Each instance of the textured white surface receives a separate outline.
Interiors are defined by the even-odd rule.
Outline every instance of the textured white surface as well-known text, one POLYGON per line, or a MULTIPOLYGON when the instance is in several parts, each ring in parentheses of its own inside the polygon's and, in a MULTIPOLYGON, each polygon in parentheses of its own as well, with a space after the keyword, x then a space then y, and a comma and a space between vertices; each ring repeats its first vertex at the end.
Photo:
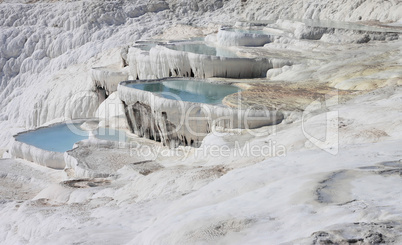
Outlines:
POLYGON ((267 43, 271 42, 271 41, 275 38, 267 34, 245 33, 247 32, 238 32, 230 30, 220 29, 216 37, 217 43, 222 46, 262 46, 267 43))
MULTIPOLYGON (((0 158, 0 241, 5 244, 225 244, 277 244, 284 243, 311 244, 322 238, 341 243, 353 238, 368 242, 379 231, 385 243, 401 244, 401 178, 402 140, 401 41, 370 42, 366 44, 347 43, 345 36, 335 35, 319 41, 301 40, 284 37, 262 48, 249 50, 251 55, 273 52, 282 52, 292 58, 303 57, 303 64, 268 72, 270 79, 292 82, 314 81, 342 89, 373 90, 348 102, 308 115, 304 124, 306 131, 320 139, 325 136, 326 112, 339 112, 339 149, 335 156, 317 148, 304 136, 301 121, 280 125, 276 128, 262 128, 257 132, 276 132, 256 137, 244 131, 236 131, 207 136, 199 149, 184 147, 170 150, 157 144, 150 147, 133 143, 132 151, 144 155, 151 150, 153 160, 164 168, 156 169, 144 165, 149 172, 141 173, 130 160, 122 159, 114 178, 84 179, 79 176, 94 177, 91 173, 77 171, 78 177, 20 160, 0 158), (269 147, 270 141, 277 151, 286 148, 285 156, 239 155, 239 147, 269 147), (73 181, 63 182, 71 177, 73 181)), ((22 1, 5 0, 0 5, 0 148, 8 148, 13 133, 68 117, 92 117, 100 104, 90 74, 92 67, 103 67, 122 62, 118 47, 168 31, 164 36, 175 37, 183 31, 168 28, 177 24, 200 25, 204 28, 211 21, 223 23, 240 19, 257 20, 317 18, 345 21, 372 20, 401 23, 402 5, 399 1, 368 0, 364 1, 278 1, 249 0, 243 4, 239 1, 196 1, 178 0, 156 1, 43 1, 27 4, 22 1), (78 100, 70 103, 71 95, 78 100)), ((106 119, 121 116, 120 108, 106 116, 101 106, 98 111, 106 119)), ((105 149, 98 163, 111 162, 106 156, 119 158, 105 149)), ((329 143, 336 143, 334 135, 330 135, 329 143)), ((114 102, 111 96, 103 105, 114 102)), ((185 29, 196 32, 193 27, 185 29)))
MULTIPOLYGON (((357 21, 360 15, 363 20, 398 21, 402 19, 401 3, 397 2, 384 2, 376 0, 366 1, 347 1, 342 3, 335 1, 291 1, 287 2, 275 1, 268 3, 256 0, 248 1, 244 4, 234 0, 226 2, 218 1, 187 2, 182 0, 150 1, 119 2, 77 1, 64 2, 60 1, 52 2, 42 1, 32 4, 23 4, 27 1, 3 1, 0 13, 0 39, 2 43, 0 51, 0 126, 5 129, 1 133, 1 147, 6 148, 13 133, 26 129, 41 125, 51 120, 59 118, 92 116, 99 104, 90 92, 93 88, 89 76, 91 67, 111 65, 110 57, 103 60, 94 57, 101 52, 141 39, 145 39, 161 32, 171 26, 179 22, 203 26, 207 25, 210 19, 218 23, 229 19, 235 22, 240 19, 256 20, 284 18, 297 19, 305 18, 347 21, 357 21), (76 95, 77 103, 67 103, 71 95, 76 95), (64 108, 54 107, 56 103, 63 104, 64 108), (78 63, 83 65, 76 67, 70 66, 78 63), (73 110, 75 115, 71 115, 73 110)), ((151 78, 144 74, 144 78, 151 78)))

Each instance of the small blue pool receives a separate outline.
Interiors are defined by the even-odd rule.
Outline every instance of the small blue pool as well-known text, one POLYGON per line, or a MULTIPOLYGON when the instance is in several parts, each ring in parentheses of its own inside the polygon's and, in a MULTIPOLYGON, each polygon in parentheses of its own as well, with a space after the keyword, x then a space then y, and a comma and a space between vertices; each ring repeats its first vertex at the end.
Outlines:
POLYGON ((241 91, 240 88, 232 85, 220 84, 207 83, 207 82, 191 80, 170 80, 166 81, 143 83, 132 83, 126 84, 126 86, 146 91, 152 92, 161 96, 165 98, 176 100, 209 104, 217 105, 222 103, 223 98, 231 94, 236 93, 241 91))
MULTIPOLYGON (((84 130, 80 129, 80 123, 73 123, 69 124, 63 123, 64 124, 59 124, 49 127, 43 128, 25 133, 20 134, 16 136, 16 140, 27 144, 32 145, 38 148, 50 151, 59 152, 64 152, 72 149, 74 144, 79 141, 89 138, 89 132, 84 130)), ((117 141, 121 141, 125 142, 129 139, 126 136, 125 132, 109 128, 99 128, 93 132, 96 138, 104 140, 117 141)))

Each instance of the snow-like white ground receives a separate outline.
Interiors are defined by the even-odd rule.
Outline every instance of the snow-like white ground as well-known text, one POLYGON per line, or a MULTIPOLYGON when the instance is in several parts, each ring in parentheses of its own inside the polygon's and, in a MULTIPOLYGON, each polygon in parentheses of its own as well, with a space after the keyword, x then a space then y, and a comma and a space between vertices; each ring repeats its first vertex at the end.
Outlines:
MULTIPOLYGON (((355 94, 349 101, 328 99, 328 108, 321 108, 318 102, 306 108, 304 120, 296 112, 280 125, 256 130, 208 135, 199 149, 186 147, 170 150, 157 143, 142 140, 128 148, 120 148, 117 153, 107 147, 89 146, 71 154, 87 161, 89 165, 102 164, 101 170, 111 171, 109 178, 84 178, 74 174, 74 168, 64 171, 48 169, 26 161, 6 158, 0 159, 0 244, 239 244, 307 244, 335 242, 386 243, 400 244, 402 240, 401 178, 402 160, 402 41, 389 39, 361 44, 353 42, 360 39, 359 34, 340 33, 324 34, 321 41, 295 39, 297 35, 283 37, 260 48, 240 49, 246 56, 255 57, 280 53, 301 62, 292 67, 287 66, 267 72, 269 79, 276 81, 322 83, 341 90, 353 90, 355 94), (141 153, 141 158, 132 157, 141 153)), ((0 155, 9 148, 13 133, 69 118, 94 117, 97 109, 100 115, 113 120, 104 123, 111 126, 125 125, 121 117, 121 104, 117 105, 116 113, 107 116, 104 107, 117 99, 112 97, 98 109, 101 102, 90 73, 93 67, 124 66, 120 50, 134 41, 153 37, 177 39, 210 34, 223 25, 245 20, 253 21, 306 18, 341 21, 366 21, 376 25, 375 19, 398 29, 402 19, 402 4, 398 1, 303 1, 299 0, 201 1, 168 0, 162 1, 13 1, 3 0, 0 4, 0 155)), ((276 26, 292 34, 309 32, 303 25, 280 20, 276 26)))
MULTIPOLYGON (((142 165, 147 171, 141 171, 130 161, 117 172, 119 178, 95 179, 78 179, 66 182, 62 171, 51 170, 20 160, 0 159, 3 202, 1 206, 1 238, 6 244, 19 243, 42 244, 93 244, 106 242, 112 244, 167 244, 210 243, 237 244, 251 243, 260 244, 275 244, 286 242, 309 244, 315 239, 325 239, 315 232, 327 232, 330 239, 337 242, 336 235, 344 239, 368 239, 379 234, 385 242, 400 242, 401 221, 400 194, 402 155, 400 133, 402 93, 401 88, 394 88, 373 100, 367 95, 336 108, 342 118, 339 137, 351 140, 373 142, 341 144, 336 155, 317 149, 306 150, 303 146, 296 150, 301 141, 306 143, 299 123, 277 130, 276 135, 250 140, 249 135, 209 136, 201 149, 180 149, 168 156, 161 146, 132 148, 131 151, 161 150, 159 158, 152 155, 151 160, 161 166, 156 167, 149 162, 142 165), (374 116, 377 120, 363 128, 359 121, 371 120, 374 116), (240 149, 232 149, 233 137, 239 142, 240 149), (270 148, 278 157, 268 158, 270 148), (249 147, 254 151, 243 151, 244 147, 249 147), (397 133, 394 137, 386 134, 397 133)), ((309 123, 318 125, 323 122, 319 115, 308 119, 309 123)), ((107 161, 104 148, 101 158, 107 161)), ((124 153, 120 153, 121 160, 124 161, 124 153)))

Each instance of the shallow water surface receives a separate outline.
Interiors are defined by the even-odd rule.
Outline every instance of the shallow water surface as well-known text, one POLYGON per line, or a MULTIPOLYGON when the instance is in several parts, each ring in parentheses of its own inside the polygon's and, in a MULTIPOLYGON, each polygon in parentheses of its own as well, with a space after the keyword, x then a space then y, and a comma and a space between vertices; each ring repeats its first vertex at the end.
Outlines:
MULTIPOLYGON (((32 145, 38 148, 50 151, 59 152, 64 152, 72 149, 74 144, 79 141, 89 138, 89 131, 85 131, 79 128, 80 123, 67 124, 63 123, 29 132, 18 135, 16 138, 19 141, 27 144, 32 145)), ((127 137, 123 131, 107 128, 100 128, 94 131, 94 133, 96 138, 104 140, 119 141, 126 141, 127 137)))
POLYGON ((126 86, 146 91, 152 92, 161 96, 165 98, 176 100, 209 104, 221 104, 224 97, 230 94, 236 93, 241 91, 241 89, 232 85, 220 84, 206 83, 208 82, 189 80, 170 80, 168 81, 155 82, 147 83, 135 83, 127 84, 126 86))

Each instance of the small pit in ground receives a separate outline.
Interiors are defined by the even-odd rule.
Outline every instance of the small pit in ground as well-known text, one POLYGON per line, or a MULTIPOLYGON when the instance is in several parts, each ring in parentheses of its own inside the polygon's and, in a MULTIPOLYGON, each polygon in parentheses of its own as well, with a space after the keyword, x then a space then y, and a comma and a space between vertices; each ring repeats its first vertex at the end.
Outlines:
POLYGON ((84 178, 82 179, 74 179, 61 182, 61 184, 68 187, 77 188, 84 188, 97 187, 101 186, 110 185, 111 181, 107 179, 101 178, 84 178))

